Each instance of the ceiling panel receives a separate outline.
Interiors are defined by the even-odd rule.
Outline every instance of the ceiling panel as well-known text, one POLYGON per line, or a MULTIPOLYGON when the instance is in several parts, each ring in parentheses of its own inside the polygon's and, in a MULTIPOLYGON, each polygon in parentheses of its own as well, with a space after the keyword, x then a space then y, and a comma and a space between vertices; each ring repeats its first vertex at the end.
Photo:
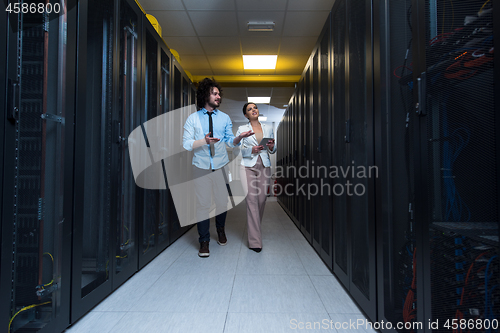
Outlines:
POLYGON ((309 58, 309 55, 280 55, 278 58, 276 68, 276 74, 281 75, 298 75, 302 74, 302 72, 309 58))
POLYGON ((186 69, 191 72, 191 75, 194 71, 196 74, 194 75, 209 77, 213 77, 211 76, 215 75, 213 71, 210 69, 200 69, 194 70, 186 69))
MULTIPOLYGON (((234 0, 209 0, 211 1, 203 0, 183 0, 187 10, 235 10, 234 0)), ((167 0, 162 0, 165 1, 167 0)))
POLYGON ((210 65, 213 70, 219 69, 223 69, 242 70, 243 68, 243 64, 242 57, 240 56, 233 56, 213 55, 209 55, 208 58, 210 65))
POLYGON ((308 1, 300 0, 288 0, 288 5, 287 9, 291 11, 295 11, 318 10, 324 10, 328 12, 332 9, 335 0, 306 0, 308 1))
POLYGON ((193 72, 198 73, 198 70, 210 68, 210 66, 205 56, 181 55, 180 58, 182 67, 187 70, 189 70, 192 74, 193 72))
POLYGON ((272 88, 268 87, 260 88, 253 87, 249 87, 248 86, 247 91, 248 96, 259 97, 270 97, 272 93, 272 88))
POLYGON ((224 88, 223 86, 223 90, 224 98, 228 98, 237 101, 242 101, 247 99, 247 88, 243 87, 228 87, 224 88))
POLYGON ((169 48, 176 50, 182 58, 187 55, 196 55, 203 54, 203 49, 199 42, 198 37, 178 37, 166 36, 163 37, 169 48))
POLYGON ((271 0, 273 1, 265 0, 254 0, 250 1, 246 0, 236 0, 237 11, 264 11, 273 10, 284 11, 286 8, 287 0, 271 0))
POLYGON ((279 43, 280 39, 275 37, 259 37, 241 37, 242 54, 247 55, 277 55, 279 48, 279 43))
POLYGON ((196 36, 195 31, 186 12, 184 11, 157 11, 154 10, 147 12, 156 18, 162 28, 162 36, 196 36))
POLYGON ((215 75, 242 75, 244 74, 243 70, 239 69, 221 68, 216 68, 218 69, 213 69, 214 76, 215 75))
POLYGON ((281 55, 310 55, 312 50, 315 45, 317 41, 317 36, 310 37, 282 37, 281 42, 279 53, 281 55))
POLYGON ((189 15, 192 21, 198 36, 237 36, 238 32, 237 27, 236 13, 233 11, 211 11, 209 16, 206 11, 189 11, 189 15))
POLYGON ((329 12, 325 11, 315 11, 311 12, 287 12, 285 20, 285 26, 283 36, 313 36, 318 37, 321 32, 324 25, 328 16, 329 12))
POLYGON ((270 70, 263 69, 260 69, 256 70, 244 70, 244 73, 250 75, 271 75, 275 74, 275 70, 274 69, 270 70))
POLYGON ((169 1, 161 0, 140 0, 139 2, 145 11, 149 13, 149 11, 156 10, 183 10, 185 9, 182 3, 182 0, 167 0, 169 1))
POLYGON ((287 99, 287 101, 293 92, 294 92, 295 88, 291 87, 275 87, 273 88, 273 92, 272 96, 274 100, 274 98, 279 98, 286 97, 287 99))
POLYGON ((202 43, 203 48, 207 55, 236 55, 240 56, 241 54, 240 42, 238 37, 200 37, 201 45, 202 43))

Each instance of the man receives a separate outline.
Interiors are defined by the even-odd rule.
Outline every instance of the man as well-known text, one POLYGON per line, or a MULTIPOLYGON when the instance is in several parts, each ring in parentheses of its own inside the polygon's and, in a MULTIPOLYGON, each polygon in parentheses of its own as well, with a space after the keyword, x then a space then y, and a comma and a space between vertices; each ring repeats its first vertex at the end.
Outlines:
POLYGON ((241 133, 238 137, 234 137, 232 130, 232 122, 228 115, 217 109, 221 102, 222 90, 219 84, 213 79, 205 78, 199 84, 197 92, 197 104, 199 111, 190 115, 184 124, 183 147, 188 151, 194 150, 193 163, 193 177, 197 202, 196 206, 197 214, 197 227, 199 235, 200 249, 198 255, 203 258, 210 256, 209 247, 210 235, 209 230, 210 224, 209 213, 213 191, 216 207, 216 226, 219 245, 226 245, 227 239, 224 231, 228 199, 228 195, 223 168, 229 161, 225 145, 232 147, 239 146, 242 138, 253 135, 252 131, 241 133))

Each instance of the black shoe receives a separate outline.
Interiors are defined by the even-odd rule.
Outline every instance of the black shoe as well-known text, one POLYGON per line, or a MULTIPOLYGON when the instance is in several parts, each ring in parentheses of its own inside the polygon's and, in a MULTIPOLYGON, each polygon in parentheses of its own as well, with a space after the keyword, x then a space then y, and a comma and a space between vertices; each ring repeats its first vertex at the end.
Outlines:
POLYGON ((222 228, 217 228, 218 240, 219 241, 217 241, 219 245, 223 246, 227 244, 227 239, 225 234, 224 227, 220 227, 222 228))
POLYGON ((258 253, 260 253, 262 249, 263 248, 249 248, 252 250, 258 253))
POLYGON ((209 257, 210 254, 209 249, 209 241, 205 241, 200 243, 200 247, 199 254, 198 252, 199 257, 209 257))

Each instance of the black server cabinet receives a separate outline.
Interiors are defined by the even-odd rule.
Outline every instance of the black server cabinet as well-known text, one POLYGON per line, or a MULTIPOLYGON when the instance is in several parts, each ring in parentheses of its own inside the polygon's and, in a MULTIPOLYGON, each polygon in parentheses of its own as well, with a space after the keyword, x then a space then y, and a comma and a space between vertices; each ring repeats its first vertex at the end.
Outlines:
POLYGON ((376 179, 377 243, 377 281, 378 303, 378 321, 397 323, 403 323, 411 327, 417 322, 417 314, 421 311, 416 302, 417 283, 416 274, 418 268, 416 264, 417 250, 416 242, 417 236, 413 212, 415 183, 412 174, 413 151, 410 142, 410 129, 416 125, 413 115, 413 104, 411 76, 413 59, 411 50, 412 44, 411 0, 404 1, 383 1, 375 2, 374 29, 375 46, 374 55, 374 72, 375 82, 381 82, 374 87, 375 117, 377 121, 375 128, 376 158, 380 176, 376 179))
MULTIPOLYGON (((172 55, 166 46, 161 43, 160 46, 160 77, 159 100, 160 114, 163 114, 171 110, 170 95, 171 97, 171 61, 172 55)), ((160 251, 170 244, 170 234, 169 227, 172 221, 171 216, 174 209, 173 203, 170 197, 167 181, 166 183, 167 189, 159 191, 159 214, 158 237, 158 251, 160 251)))
POLYGON ((500 313, 497 285, 500 277, 498 273, 498 150, 498 106, 495 100, 495 81, 499 70, 494 68, 494 36, 498 31, 493 29, 493 4, 489 1, 441 2, 440 1, 376 1, 378 27, 374 34, 379 37, 380 48, 374 52, 380 56, 375 77, 383 83, 376 89, 375 96, 383 96, 375 101, 377 118, 376 150, 382 173, 377 185, 378 255, 378 296, 379 320, 407 323, 407 329, 397 331, 440 332, 493 332, 500 313))
POLYGON ((125 1, 97 1, 81 2, 79 35, 80 41, 78 68, 78 95, 75 126, 76 132, 75 150, 80 152, 75 159, 75 216, 73 246, 72 323, 131 276, 138 268, 138 229, 136 185, 132 173, 127 141, 128 134, 140 124, 140 90, 138 74, 142 70, 140 60, 142 15, 135 3, 125 1))
MULTIPOLYGON (((348 124, 346 116, 346 94, 345 90, 346 76, 346 8, 346 1, 338 1, 332 10, 332 61, 333 101, 332 105, 333 109, 333 143, 332 166, 347 165, 346 144, 348 140, 347 133, 348 124)), ((333 179, 332 190, 334 195, 333 210, 334 211, 333 218, 333 270, 335 274, 344 285, 348 285, 348 258, 351 245, 350 239, 348 236, 348 228, 347 217, 345 208, 347 204, 346 196, 342 195, 340 191, 336 192, 336 189, 343 189, 344 183, 339 177, 333 179)))
POLYGON ((346 162, 343 166, 345 171, 350 166, 350 171, 345 179, 344 195, 347 195, 347 216, 350 244, 350 259, 349 268, 350 278, 349 291, 369 318, 376 318, 376 298, 375 281, 376 277, 375 256, 375 233, 374 182, 377 176, 378 168, 375 164, 374 157, 373 132, 373 113, 372 40, 371 36, 372 26, 372 10, 371 3, 361 0, 347 1, 347 35, 348 45, 346 56, 348 74, 346 84, 346 119, 346 143, 347 151, 346 162))
POLYGON ((333 129, 332 100, 331 66, 331 13, 320 37, 319 50, 319 94, 320 124, 317 150, 319 155, 319 159, 318 163, 322 172, 326 169, 326 175, 322 173, 317 176, 320 181, 319 187, 320 191, 319 198, 320 220, 319 224, 320 228, 320 246, 319 255, 331 270, 333 266, 332 248, 333 212, 332 208, 333 198, 331 194, 332 179, 327 172, 332 164, 333 144, 333 129), (326 191, 330 191, 327 196, 326 191))
POLYGON ((451 8, 442 2, 422 1, 413 4, 413 21, 419 25, 414 32, 416 46, 413 50, 414 58, 419 57, 413 72, 415 111, 413 117, 418 125, 413 137, 419 160, 415 162, 415 179, 419 185, 416 194, 416 223, 422 237, 417 244, 417 267, 422 267, 421 275, 417 269, 417 285, 423 287, 416 299, 422 299, 423 313, 416 318, 428 319, 439 324, 435 330, 424 326, 424 331, 444 332, 454 328, 463 333, 464 329, 494 331, 500 312, 499 298, 500 292, 496 287, 500 283, 498 227, 499 221, 498 190, 498 128, 494 127, 498 116, 498 107, 495 103, 494 84, 494 38, 493 2, 471 0, 456 3, 451 8))
POLYGON ((315 157, 313 161, 312 166, 314 173, 312 177, 315 181, 314 193, 316 193, 314 200, 315 206, 313 210, 316 214, 313 220, 314 224, 314 238, 315 242, 314 246, 316 250, 328 267, 332 270, 332 224, 332 203, 334 199, 331 192, 332 182, 329 171, 332 164, 331 159, 333 151, 332 142, 332 110, 330 105, 331 101, 330 66, 330 49, 331 45, 330 40, 331 34, 330 17, 329 15, 319 39, 317 49, 313 79, 314 84, 313 91, 314 129, 315 133, 312 137, 313 143, 313 153, 315 157))
POLYGON ((0 55, 6 73, 2 83, 2 100, 3 104, 2 125, 2 158, 0 162, 2 174, 1 241, 1 301, 0 328, 3 332, 48 332, 61 331, 69 324, 70 262, 70 241, 72 213, 72 174, 71 164, 73 153, 73 98, 71 94, 74 89, 74 67, 76 45, 74 41, 76 14, 75 3, 62 1, 52 4, 57 11, 47 15, 40 13, 7 13, 8 8, 3 7, 2 15, 1 42, 8 47, 0 55))
MULTIPOLYGON (((145 129, 143 124, 159 115, 160 77, 160 61, 159 48, 160 38, 157 33, 149 22, 144 22, 143 38, 142 53, 143 51, 142 64, 143 70, 141 95, 143 98, 140 119, 141 126, 145 129)), ((154 258, 158 252, 158 244, 160 217, 160 191, 151 189, 139 189, 138 194, 140 204, 139 208, 142 213, 142 226, 139 230, 138 236, 140 241, 139 254, 139 267, 141 268, 154 258)), ((147 141, 150 146, 158 144, 150 142, 151 138, 147 137, 147 141)))
MULTIPOLYGON (((189 100, 189 90, 190 88, 188 84, 189 80, 186 76, 178 61, 174 58, 172 61, 172 73, 171 77, 172 83, 172 110, 177 113, 183 106, 188 106, 189 100)), ((169 232, 170 243, 174 242, 179 237, 187 230, 187 227, 181 227, 177 213, 175 209, 172 209, 171 214, 171 220, 169 232)), ((191 167, 192 159, 190 159, 191 154, 181 154, 181 157, 177 160, 179 170, 189 170, 191 167)), ((182 137, 183 133, 184 123, 179 123, 177 124, 171 124, 171 129, 175 137, 182 137)), ((170 196, 170 201, 171 207, 174 207, 173 199, 170 196)), ((185 197, 185 200, 192 200, 192 198, 185 197)), ((181 117, 176 117, 176 119, 181 119, 181 117)), ((183 216, 185 216, 191 213, 189 212, 183 216)))

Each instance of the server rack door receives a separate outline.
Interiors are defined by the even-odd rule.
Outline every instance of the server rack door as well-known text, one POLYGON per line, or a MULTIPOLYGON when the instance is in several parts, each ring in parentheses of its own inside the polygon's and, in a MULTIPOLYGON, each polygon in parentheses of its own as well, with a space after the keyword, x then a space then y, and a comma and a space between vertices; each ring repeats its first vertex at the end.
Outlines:
POLYGON ((331 16, 330 14, 322 34, 319 53, 320 57, 319 62, 319 128, 318 147, 317 147, 319 159, 318 163, 319 167, 319 173, 318 175, 320 192, 319 196, 320 222, 320 240, 321 248, 319 252, 323 260, 331 270, 333 268, 332 255, 332 237, 333 215, 332 204, 334 197, 332 190, 332 178, 330 174, 332 164, 333 144, 333 131, 331 102, 331 74, 330 69, 331 53, 330 49, 331 45, 330 41, 331 35, 330 31, 331 27, 331 16))
MULTIPOLYGON (((158 147, 160 143, 158 139, 148 135, 148 131, 145 122, 151 120, 159 115, 159 72, 158 68, 159 56, 159 44, 156 38, 156 32, 149 22, 145 22, 145 38, 143 41, 142 53, 143 51, 142 63, 144 70, 142 71, 143 75, 141 79, 143 86, 141 96, 143 96, 144 113, 141 112, 141 123, 145 131, 144 132, 150 147, 158 147)), ((142 197, 140 208, 142 214, 141 223, 139 231, 139 238, 141 241, 141 245, 139 253, 139 267, 142 267, 158 254, 158 230, 160 218, 159 209, 159 190, 155 189, 140 189, 138 197, 142 197)), ((159 181, 156 179, 150 181, 159 181)))
POLYGON ((353 297, 370 318, 374 319, 376 314, 375 291, 375 218, 373 189, 375 180, 378 176, 378 167, 374 165, 373 124, 373 108, 371 101, 373 94, 372 87, 371 60, 371 48, 372 12, 371 4, 363 0, 353 0, 348 2, 347 12, 348 26, 348 90, 348 120, 347 164, 344 164, 344 171, 350 169, 345 180, 345 189, 347 197, 347 215, 350 231, 349 236, 351 240, 350 277, 350 284, 349 289, 353 297))
POLYGON ((70 23, 71 31, 66 29, 73 4, 63 1, 52 3, 58 11, 46 16, 37 6, 35 13, 12 14, 4 21, 3 40, 8 46, 4 64, 7 70, 3 81, 7 84, 6 112, 2 115, 3 132, 2 189, 2 289, 2 303, 1 330, 5 332, 47 332, 62 331, 69 323, 70 258, 66 255, 70 246, 69 229, 72 216, 67 207, 71 205, 72 153, 72 94, 74 73, 69 66, 74 62, 74 44, 68 42, 68 34, 76 31, 70 23))
MULTIPOLYGON (((173 94, 172 98, 173 106, 173 110, 180 109, 182 106, 183 100, 183 96, 182 79, 183 81, 182 69, 176 60, 172 58, 172 70, 173 74, 172 81, 172 88, 173 94)), ((175 209, 172 209, 171 213, 170 236, 170 243, 174 242, 185 230, 181 227, 179 222, 179 218, 175 209)), ((179 123, 177 124, 171 124, 171 130, 173 134, 177 137, 182 137, 184 124, 179 123)), ((185 161, 180 159, 177 161, 179 170, 185 170, 185 161)), ((173 200, 171 198, 171 207, 174 207, 173 200)))
MULTIPOLYGON (((0 188, 2 189, 0 192, 0 277, 0 295, 6 295, 10 292, 11 286, 7 286, 9 283, 9 276, 1 273, 9 271, 10 263, 7 259, 9 254, 12 253, 12 241, 4 240, 5 235, 10 235, 12 232, 11 224, 7 226, 7 223, 3 223, 4 217, 4 205, 10 205, 12 198, 8 203, 4 202, 4 162, 4 151, 8 151, 4 145, 5 141, 4 135, 0 135, 0 156, 3 156, 0 160, 0 188)), ((7 82, 11 75, 8 71, 8 65, 7 67, 9 44, 9 40, 8 36, 12 33, 9 27, 9 16, 4 5, 0 5, 1 12, 0 17, 0 46, 6 46, 0 50, 0 59, 1 69, 6 75, 6 79, 0 80, 0 91, 5 92, 7 88, 7 82)), ((6 311, 0 311, 0 327, 7 327, 10 319, 10 314, 6 311)), ((0 130, 4 133, 8 133, 5 127, 7 119, 5 115, 0 116, 0 130)), ((7 104, 8 94, 0 93, 0 104, 11 108, 7 104)), ((4 298, 0 298, 0 302, 5 302, 4 298)), ((15 52, 11 52, 11 56, 15 56, 15 52)), ((15 71, 12 75, 15 77, 15 71)))
MULTIPOLYGON (((170 244, 169 235, 169 228, 171 212, 174 208, 169 194, 168 183, 166 183, 167 188, 164 190, 160 190, 159 197, 160 204, 159 205, 159 209, 160 219, 158 231, 158 239, 159 247, 163 249, 170 244)), ((163 114, 170 111, 170 90, 171 85, 170 76, 170 62, 171 56, 168 50, 165 46, 161 45, 160 50, 161 55, 160 58, 160 66, 161 70, 160 77, 160 113, 163 114)), ((163 130, 168 131, 168 127, 163 130)), ((164 169, 164 164, 162 161, 163 167, 164 169)))
POLYGON ((302 162, 301 167, 298 171, 298 175, 301 180, 301 182, 304 186, 301 192, 302 200, 302 215, 301 213, 302 221, 302 232, 308 241, 312 243, 311 216, 311 201, 308 195, 309 182, 310 182, 309 176, 312 154, 310 146, 311 142, 312 121, 311 104, 311 77, 312 67, 310 63, 304 77, 302 113, 303 124, 302 131, 302 137, 303 139, 301 143, 302 149, 302 162))
POLYGON ((375 29, 374 34, 380 42, 376 51, 379 67, 375 62, 375 80, 380 83, 375 86, 377 133, 375 137, 379 174, 377 180, 377 240, 377 265, 378 321, 410 323, 406 325, 418 325, 417 312, 420 311, 416 303, 416 274, 417 268, 415 259, 416 239, 415 226, 412 213, 414 188, 410 160, 410 126, 414 125, 413 111, 412 84, 412 47, 411 0, 404 1, 378 2, 375 8, 377 12, 374 22, 375 29))
POLYGON ((500 313, 499 299, 500 291, 495 287, 500 283, 498 229, 499 223, 498 208, 498 149, 495 104, 494 85, 493 2, 469 0, 454 4, 452 8, 441 2, 425 1, 420 21, 424 23, 425 31, 418 31, 419 44, 425 52, 415 77, 418 91, 417 110, 420 126, 420 149, 424 173, 420 174, 419 183, 422 193, 422 206, 418 206, 422 232, 422 250, 416 249, 416 255, 423 267, 424 299, 428 301, 423 304, 426 317, 433 322, 439 321, 439 327, 431 331, 444 332, 453 327, 453 320, 458 323, 457 331, 463 331, 463 323, 470 324, 466 329, 492 331, 496 329, 483 326, 492 324, 498 320, 500 313))
POLYGON ((138 204, 136 186, 132 171, 127 141, 129 134, 140 125, 140 82, 137 74, 142 72, 140 48, 142 44, 142 22, 145 18, 134 1, 120 0, 119 19, 116 20, 119 45, 119 61, 120 67, 118 85, 118 108, 113 121, 118 122, 119 130, 118 139, 122 141, 116 145, 118 149, 114 151, 116 159, 119 179, 117 180, 118 192, 116 211, 117 215, 112 233, 113 237, 113 256, 114 261, 113 278, 113 288, 116 288, 138 270, 138 257, 139 249, 137 233, 139 225, 137 208, 138 204))
POLYGON ((320 51, 318 46, 315 52, 313 50, 312 63, 312 69, 311 78, 312 82, 311 87, 311 107, 310 140, 309 147, 311 159, 310 172, 311 181, 308 190, 308 198, 310 198, 310 205, 311 235, 312 245, 319 254, 321 247, 320 241, 321 227, 321 221, 323 217, 320 214, 320 204, 321 200, 320 185, 321 185, 319 171, 319 167, 321 164, 319 153, 320 127, 320 82, 319 65, 320 57, 319 53, 320 51))
MULTIPOLYGON (((332 22, 333 68, 333 122, 334 126, 333 147, 334 145, 332 160, 334 167, 347 165, 346 147, 348 123, 346 121, 346 61, 346 2, 342 0, 335 5, 332 11, 333 16, 332 22)), ((333 209, 334 213, 333 228, 334 238, 333 247, 334 259, 333 264, 334 272, 345 286, 349 286, 348 277, 348 264, 350 244, 350 238, 348 237, 346 207, 346 198, 341 191, 346 183, 339 177, 334 177, 332 189, 334 196, 333 209)))
MULTIPOLYGON (((299 162, 300 150, 299 146, 300 138, 300 134, 299 130, 301 125, 302 125, 300 117, 300 88, 296 90, 296 95, 294 99, 294 115, 293 142, 294 146, 292 163, 293 169, 295 174, 299 166, 299 162)), ((300 224, 298 212, 299 212, 299 196, 292 192, 292 201, 291 210, 296 226, 300 229, 300 224)), ((297 175, 290 173, 290 182, 294 183, 293 186, 297 186, 297 175)))
POLYGON ((77 97, 75 121, 75 162, 74 170, 75 178, 73 242, 72 255, 72 294, 71 321, 74 322, 98 302, 111 292, 111 280, 113 264, 111 249, 111 225, 116 215, 112 207, 116 200, 113 196, 113 168, 112 149, 117 143, 118 131, 113 132, 113 122, 114 88, 116 83, 113 76, 113 61, 115 57, 114 43, 115 39, 115 21, 114 17, 115 5, 112 0, 97 1, 92 0, 82 2, 79 7, 79 40, 77 78, 77 97))

